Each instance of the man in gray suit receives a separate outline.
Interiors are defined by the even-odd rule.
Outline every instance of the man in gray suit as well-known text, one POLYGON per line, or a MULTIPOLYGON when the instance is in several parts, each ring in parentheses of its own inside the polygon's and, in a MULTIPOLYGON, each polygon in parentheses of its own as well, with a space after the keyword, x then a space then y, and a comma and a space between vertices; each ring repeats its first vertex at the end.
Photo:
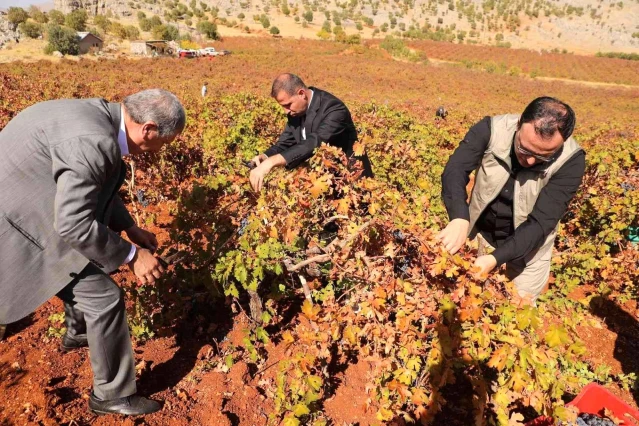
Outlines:
POLYGON ((164 144, 175 139, 185 126, 185 112, 179 100, 171 93, 157 88, 130 95, 120 104, 99 99, 47 101, 31 106, 14 117, 0 133, 0 285, 0 324, 7 324, 25 317, 55 294, 65 302, 67 331, 61 346, 66 350, 88 345, 94 381, 88 408, 100 414, 113 413, 129 415, 147 414, 161 409, 159 403, 137 395, 133 352, 125 312, 124 293, 108 275, 126 263, 141 282, 151 284, 163 274, 163 267, 153 255, 157 242, 153 234, 137 227, 117 194, 127 172, 122 155, 159 151, 164 144), (121 230, 125 232, 131 243, 120 237, 121 230))

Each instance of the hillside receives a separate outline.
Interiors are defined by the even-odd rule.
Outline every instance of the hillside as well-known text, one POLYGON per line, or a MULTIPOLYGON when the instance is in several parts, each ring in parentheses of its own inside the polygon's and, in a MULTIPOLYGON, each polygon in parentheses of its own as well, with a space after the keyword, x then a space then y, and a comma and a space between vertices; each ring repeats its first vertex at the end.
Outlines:
POLYGON ((639 52, 639 2, 635 0, 630 2, 603 0, 419 0, 378 1, 374 0, 327 0, 323 1, 291 0, 286 3, 276 0, 224 0, 180 2, 176 0, 129 0, 91 0, 84 2, 73 0, 56 0, 55 8, 67 13, 77 7, 84 7, 92 14, 104 14, 110 11, 115 15, 134 17, 138 10, 157 15, 169 22, 194 30, 199 19, 215 19, 223 25, 222 35, 236 35, 237 31, 245 33, 266 32, 257 17, 263 14, 269 18, 269 27, 277 26, 283 36, 316 38, 324 26, 325 32, 318 37, 328 38, 341 28, 348 34, 360 34, 363 38, 380 37, 390 34, 449 41, 541 49, 555 49, 586 53, 603 51, 639 52))

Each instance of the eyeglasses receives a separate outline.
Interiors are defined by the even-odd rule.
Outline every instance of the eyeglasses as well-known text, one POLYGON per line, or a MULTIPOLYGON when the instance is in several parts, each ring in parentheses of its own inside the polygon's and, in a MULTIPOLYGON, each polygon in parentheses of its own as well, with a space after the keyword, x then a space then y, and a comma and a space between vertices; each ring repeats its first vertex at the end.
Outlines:
POLYGON ((557 150, 547 156, 543 156, 529 151, 522 147, 521 148, 520 136, 520 132, 517 132, 517 135, 515 139, 515 147, 518 152, 523 155, 528 157, 532 157, 539 161, 544 163, 549 162, 553 160, 557 150))

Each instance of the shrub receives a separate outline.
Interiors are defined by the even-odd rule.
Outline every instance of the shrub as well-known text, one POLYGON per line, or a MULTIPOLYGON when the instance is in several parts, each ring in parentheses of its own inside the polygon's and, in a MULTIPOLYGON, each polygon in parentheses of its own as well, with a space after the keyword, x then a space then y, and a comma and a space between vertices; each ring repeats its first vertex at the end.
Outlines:
POLYGON ((30 18, 37 22, 37 23, 44 24, 48 22, 48 19, 45 13, 41 11, 38 7, 34 6, 31 6, 29 10, 29 14, 30 18))
POLYGON ((215 40, 219 39, 219 35, 217 31, 217 25, 209 21, 201 21, 197 24, 197 28, 198 32, 205 36, 209 39, 215 40))
POLYGON ((155 39, 166 40, 177 40, 179 37, 179 33, 178 29, 173 25, 167 24, 163 24, 153 28, 152 31, 153 36, 155 39))
POLYGON ((65 25, 70 28, 76 31, 86 31, 86 23, 88 16, 86 10, 82 9, 78 9, 73 11, 66 15, 65 20, 65 25))
POLYGON ((18 27, 18 25, 26 21, 29 17, 28 13, 24 9, 20 7, 10 7, 7 12, 7 20, 11 23, 14 30, 18 27))
POLYGON ((25 21, 27 22, 20 23, 18 27, 21 33, 26 37, 34 39, 40 37, 42 34, 42 25, 36 22, 25 21))
POLYGON ((55 51, 59 51, 63 54, 76 55, 79 53, 79 47, 77 34, 73 29, 60 26, 60 25, 52 24, 47 29, 47 35, 48 43, 45 49, 45 53, 50 54, 55 51))
POLYGON ((280 34, 280 30, 277 27, 273 26, 272 26, 269 31, 269 33, 273 35, 277 35, 280 34))

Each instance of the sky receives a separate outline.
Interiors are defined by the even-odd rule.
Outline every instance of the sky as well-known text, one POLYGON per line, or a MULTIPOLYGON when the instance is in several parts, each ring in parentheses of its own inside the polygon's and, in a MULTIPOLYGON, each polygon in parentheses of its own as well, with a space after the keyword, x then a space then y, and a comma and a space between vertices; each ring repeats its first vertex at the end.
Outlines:
POLYGON ((45 0, 0 0, 0 9, 5 9, 12 6, 18 6, 26 9, 27 8, 32 5, 36 5, 39 6, 43 4, 47 4, 50 3, 52 7, 52 1, 48 2, 45 0))

